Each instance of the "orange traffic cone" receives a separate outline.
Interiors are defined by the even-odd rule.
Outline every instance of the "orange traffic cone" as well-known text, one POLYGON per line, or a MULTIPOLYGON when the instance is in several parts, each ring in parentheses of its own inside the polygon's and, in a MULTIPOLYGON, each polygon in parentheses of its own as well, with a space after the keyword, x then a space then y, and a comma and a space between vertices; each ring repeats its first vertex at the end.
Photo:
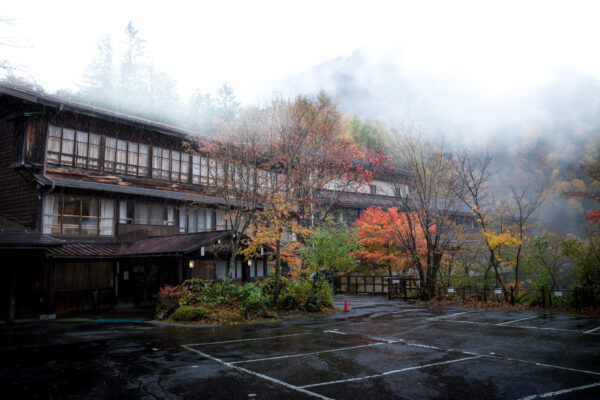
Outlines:
POLYGON ((344 312, 349 312, 350 310, 349 306, 348 305, 347 299, 345 299, 345 305, 344 312))

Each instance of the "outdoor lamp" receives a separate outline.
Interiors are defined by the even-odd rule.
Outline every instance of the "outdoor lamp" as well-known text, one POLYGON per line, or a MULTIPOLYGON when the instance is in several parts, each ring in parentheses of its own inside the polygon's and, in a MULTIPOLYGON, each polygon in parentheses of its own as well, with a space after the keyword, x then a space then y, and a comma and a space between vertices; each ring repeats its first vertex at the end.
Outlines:
POLYGON ((189 260, 189 261, 188 265, 190 269, 193 269, 194 267, 194 260, 189 260))

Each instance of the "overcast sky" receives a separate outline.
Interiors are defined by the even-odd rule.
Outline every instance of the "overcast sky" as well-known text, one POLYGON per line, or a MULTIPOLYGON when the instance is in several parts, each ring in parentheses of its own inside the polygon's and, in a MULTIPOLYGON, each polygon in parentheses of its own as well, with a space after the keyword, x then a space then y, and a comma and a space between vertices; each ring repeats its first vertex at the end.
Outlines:
POLYGON ((130 19, 137 28, 156 67, 176 79, 184 99, 197 88, 203 91, 213 91, 225 81, 233 86, 242 102, 254 102, 268 96, 274 81, 336 57, 348 55, 360 47, 375 48, 396 56, 405 68, 423 69, 434 73, 467 75, 492 91, 541 83, 554 67, 570 65, 585 73, 600 77, 600 2, 562 1, 436 2, 418 1, 404 2, 360 1, 169 1, 46 1, 4 0, 0 12, 0 17, 12 19, 12 25, 0 24, 0 39, 10 37, 23 47, 0 46, 0 53, 20 69, 19 73, 36 79, 49 91, 65 88, 75 88, 96 51, 96 45, 104 35, 113 37, 117 60, 122 49, 125 26, 130 19))

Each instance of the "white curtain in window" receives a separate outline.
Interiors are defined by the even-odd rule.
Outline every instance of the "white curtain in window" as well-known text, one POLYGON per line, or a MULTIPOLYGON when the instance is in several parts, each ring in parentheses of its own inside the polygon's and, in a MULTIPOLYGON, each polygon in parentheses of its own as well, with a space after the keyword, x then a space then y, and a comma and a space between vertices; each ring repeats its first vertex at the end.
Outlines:
POLYGON ((226 220, 225 217, 225 213, 221 211, 217 211, 216 214, 216 230, 226 230, 227 228, 226 220))
POLYGON ((60 128, 53 126, 49 126, 49 137, 48 150, 54 152, 60 152, 60 148, 61 128, 60 128))
POLYGON ((167 206, 167 218, 166 225, 170 226, 174 226, 174 207, 172 206, 167 206))
POLYGON ((184 208, 180 208, 179 211, 179 229, 180 233, 184 233, 187 232, 187 216, 186 209, 184 208))
POLYGON ((240 260, 236 260, 236 278, 241 278, 242 276, 242 261, 240 260))
POLYGON ((111 199, 100 199, 100 236, 110 236, 114 235, 114 230, 113 225, 115 209, 115 200, 111 199))
POLYGON ((188 232, 192 233, 193 232, 198 232, 198 210, 196 209, 194 210, 189 210, 188 213, 188 232))
POLYGON ((135 223, 138 224, 144 225, 148 225, 149 221, 149 208, 147 203, 137 203, 136 201, 134 208, 134 215, 135 223))
POLYGON ((127 150, 127 143, 126 141, 118 140, 117 143, 117 150, 116 159, 117 163, 119 163, 126 164, 127 150))
POLYGON ((123 200, 119 200, 119 223, 123 224, 127 224, 128 223, 127 218, 127 201, 123 200))
POLYGON ((208 210, 204 209, 199 209, 198 212, 198 232, 203 232, 207 230, 206 223, 206 214, 208 210))
POLYGON ((164 223, 164 216, 165 218, 164 209, 165 208, 163 205, 155 203, 151 205, 150 210, 150 220, 149 224, 152 225, 163 225, 164 223))
POLYGON ((214 230, 214 225, 213 214, 212 210, 207 209, 206 212, 206 230, 214 230))
POLYGON ((43 214, 44 214, 43 221, 43 233, 49 234, 52 233, 60 233, 59 216, 58 218, 60 200, 58 196, 50 194, 44 197, 43 214))

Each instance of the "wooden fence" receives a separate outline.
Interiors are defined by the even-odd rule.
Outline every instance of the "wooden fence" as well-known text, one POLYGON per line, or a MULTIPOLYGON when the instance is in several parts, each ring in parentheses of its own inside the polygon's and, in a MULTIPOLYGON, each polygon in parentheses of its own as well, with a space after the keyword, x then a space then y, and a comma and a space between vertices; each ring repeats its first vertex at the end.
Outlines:
POLYGON ((417 298, 418 292, 417 280, 412 277, 401 276, 353 275, 341 276, 335 286, 336 293, 357 294, 386 295, 389 299, 394 298, 402 298, 406 299, 413 298, 417 298))

